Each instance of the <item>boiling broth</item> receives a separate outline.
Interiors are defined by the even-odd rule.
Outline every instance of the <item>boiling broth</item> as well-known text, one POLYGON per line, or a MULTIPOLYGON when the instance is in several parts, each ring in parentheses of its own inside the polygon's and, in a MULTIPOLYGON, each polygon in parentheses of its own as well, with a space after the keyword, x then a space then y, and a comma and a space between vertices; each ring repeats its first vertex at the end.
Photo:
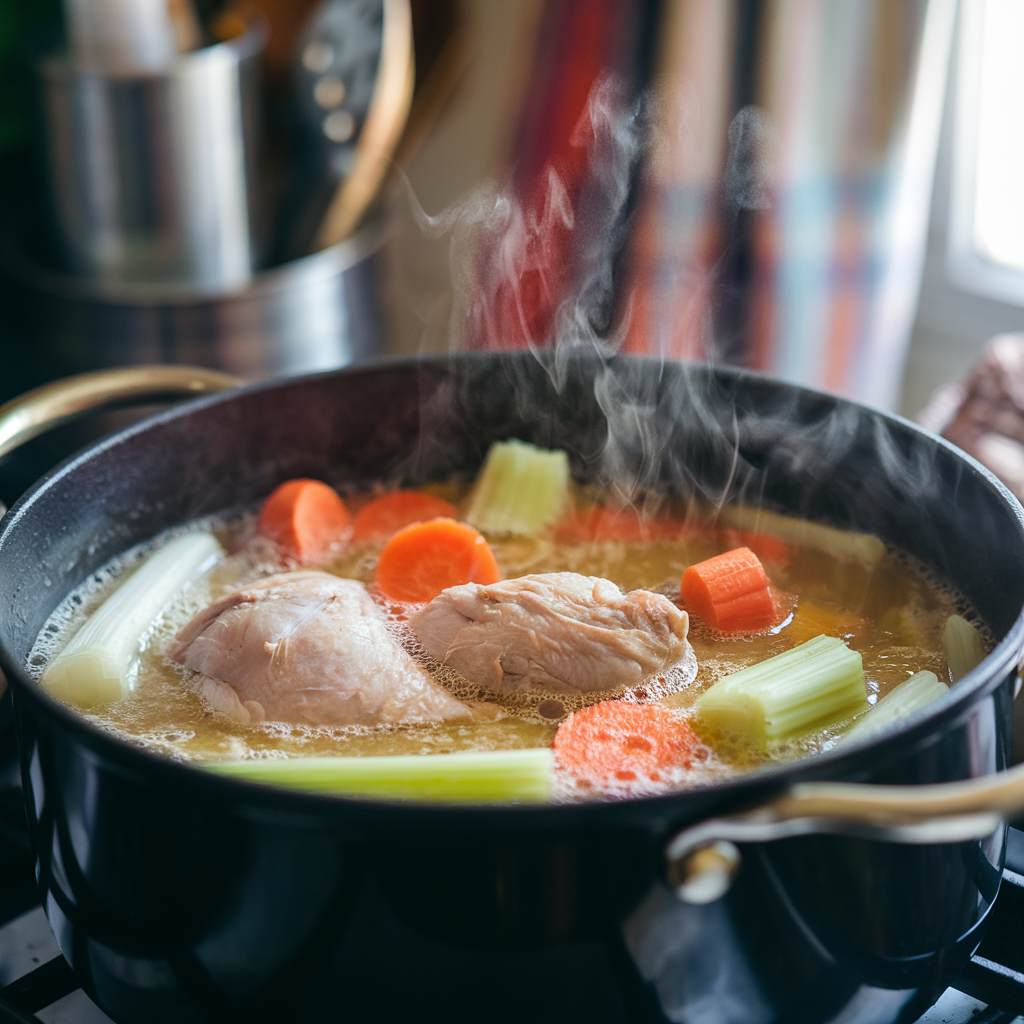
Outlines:
MULTIPOLYGON (((127 740, 184 760, 275 758, 306 755, 364 755, 425 754, 551 746, 558 723, 508 712, 494 720, 385 728, 310 726, 276 722, 241 724, 213 711, 197 691, 194 674, 168 661, 164 655, 177 632, 204 606, 241 586, 282 570, 271 549, 254 539, 255 519, 252 515, 215 528, 229 554, 170 606, 143 640, 134 691, 124 699, 83 711, 87 719, 127 740)), ((908 558, 889 551, 872 567, 800 544, 790 544, 788 561, 765 566, 774 586, 792 599, 795 611, 773 630, 750 636, 722 636, 691 616, 689 637, 699 665, 695 680, 679 690, 666 683, 659 692, 663 703, 687 718, 697 697, 718 679, 786 651, 809 638, 800 634, 800 607, 815 604, 839 624, 850 623, 847 642, 862 654, 869 704, 918 671, 929 670, 945 681, 949 678, 941 636, 948 615, 956 613, 975 618, 959 597, 908 558)), ((673 538, 636 542, 561 543, 551 538, 488 538, 507 579, 531 573, 567 571, 609 579, 625 591, 644 587, 678 599, 680 575, 688 566, 736 545, 717 541, 713 532, 694 530, 673 538)), ((830 748, 850 722, 842 719, 800 737, 758 750, 724 736, 708 736, 707 759, 665 784, 693 785, 776 761, 787 761, 830 748)), ((37 676, 142 554, 110 564, 70 596, 50 618, 29 658, 29 669, 37 676)), ((371 585, 380 546, 347 549, 323 569, 371 585)), ((582 795, 568 779, 556 780, 556 799, 582 795)), ((458 503, 466 498, 464 487, 444 487, 445 497, 458 503)), ((393 628, 401 638, 403 609, 393 609, 393 628)))

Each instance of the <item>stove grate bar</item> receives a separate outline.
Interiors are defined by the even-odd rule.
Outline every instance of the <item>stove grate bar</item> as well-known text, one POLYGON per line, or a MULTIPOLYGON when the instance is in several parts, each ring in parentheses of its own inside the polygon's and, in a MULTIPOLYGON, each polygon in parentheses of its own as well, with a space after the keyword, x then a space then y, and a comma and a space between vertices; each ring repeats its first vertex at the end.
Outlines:
POLYGON ((0 994, 0 1024, 44 1024, 37 1017, 31 1014, 23 1012, 10 1004, 0 994))
POLYGON ((985 958, 976 954, 956 981, 956 989, 1001 1009, 1011 1014, 1007 1019, 1013 1019, 1014 1015, 1024 1014, 1024 974, 985 958))
POLYGON ((63 956, 58 955, 0 990, 0 999, 17 1010, 31 1014, 48 1006, 79 988, 79 984, 72 971, 63 956))

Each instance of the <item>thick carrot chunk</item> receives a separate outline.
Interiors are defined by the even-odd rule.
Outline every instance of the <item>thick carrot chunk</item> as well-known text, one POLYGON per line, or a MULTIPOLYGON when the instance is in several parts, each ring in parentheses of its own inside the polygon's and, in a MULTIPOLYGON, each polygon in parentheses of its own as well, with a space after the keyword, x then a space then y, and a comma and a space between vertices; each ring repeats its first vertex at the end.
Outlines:
POLYGON ((702 744, 685 720, 659 704, 637 704, 619 700, 610 700, 586 707, 569 715, 556 734, 553 747, 559 765, 583 783, 597 787, 634 782, 661 781, 661 773, 670 768, 688 768, 703 752, 702 744))
POLYGON ((483 536, 467 524, 448 518, 438 518, 404 527, 395 534, 381 552, 376 571, 375 582, 384 595, 396 601, 423 603, 430 601, 445 589, 472 582, 486 584, 499 582, 501 574, 492 552, 483 536))
POLYGON ((258 519, 258 532, 278 545, 286 555, 305 563, 318 561, 326 555, 332 547, 346 540, 351 529, 351 517, 342 499, 329 485, 317 480, 300 478, 287 481, 274 490, 264 503, 258 519))
POLYGON ((778 612, 770 584, 759 559, 749 548, 742 547, 713 557, 690 567, 682 574, 681 595, 687 608, 714 628, 723 632, 755 632, 769 627, 777 621, 778 612))
POLYGON ((418 491, 400 490, 372 500, 358 512, 353 521, 353 542, 364 543, 385 540, 405 526, 439 517, 457 518, 457 512, 453 505, 440 499, 418 491))

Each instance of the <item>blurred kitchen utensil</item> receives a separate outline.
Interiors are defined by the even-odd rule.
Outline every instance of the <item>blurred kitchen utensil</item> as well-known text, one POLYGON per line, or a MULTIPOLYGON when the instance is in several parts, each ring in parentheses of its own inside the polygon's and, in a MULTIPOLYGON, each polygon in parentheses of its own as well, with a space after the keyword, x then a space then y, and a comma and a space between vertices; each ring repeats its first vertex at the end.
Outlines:
MULTIPOLYGON (((405 126, 412 100, 415 77, 411 13, 408 0, 384 0, 383 34, 377 79, 371 104, 357 142, 350 172, 338 187, 314 241, 314 249, 327 248, 348 236, 365 214, 383 182, 405 126)), ((338 114, 334 111, 324 123, 323 130, 327 135, 329 120, 338 114)))
POLYGON ((297 163, 300 167, 284 209, 280 256, 288 258, 329 247, 350 234, 362 219, 379 190, 399 142, 409 114, 415 77, 410 0, 329 0, 319 9, 298 47, 295 74, 296 107, 303 130, 297 163))
POLYGON ((446 105, 462 81, 478 52, 478 40, 465 25, 457 21, 445 34, 441 43, 433 40, 424 43, 424 50, 432 41, 434 45, 426 60, 421 57, 420 41, 416 37, 416 86, 406 125, 393 157, 395 167, 406 170, 430 133, 446 105))
POLYGON ((67 270, 110 283, 175 283, 213 292, 245 285, 259 260, 256 184, 259 131, 258 59, 266 37, 263 25, 254 22, 240 38, 173 57, 166 67, 143 71, 103 70, 79 60, 75 53, 48 56, 37 64, 45 116, 45 152, 60 261, 67 270))

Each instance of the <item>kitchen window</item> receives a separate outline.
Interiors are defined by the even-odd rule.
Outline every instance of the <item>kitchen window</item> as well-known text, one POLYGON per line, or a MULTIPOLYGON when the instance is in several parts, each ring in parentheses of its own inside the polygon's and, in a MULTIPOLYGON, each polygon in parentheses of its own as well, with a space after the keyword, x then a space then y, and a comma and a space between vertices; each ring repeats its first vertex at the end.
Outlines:
POLYGON ((992 335, 1009 331, 1024 331, 1024 81, 1024 4, 1017 0, 961 0, 932 204, 928 251, 917 318, 905 373, 901 411, 912 416, 921 410, 936 387, 964 375, 992 335))

